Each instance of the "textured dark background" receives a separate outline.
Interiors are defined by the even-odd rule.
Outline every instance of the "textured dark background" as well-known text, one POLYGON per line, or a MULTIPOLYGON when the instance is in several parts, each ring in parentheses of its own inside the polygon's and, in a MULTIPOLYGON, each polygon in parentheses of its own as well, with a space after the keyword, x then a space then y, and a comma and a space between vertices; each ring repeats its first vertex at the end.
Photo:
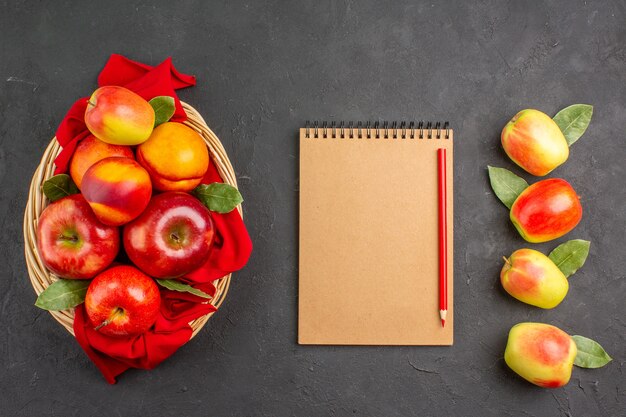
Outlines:
MULTIPOLYGON (((207 416, 387 416, 609 416, 626 415, 625 225, 626 5, 616 1, 501 2, 325 1, 309 2, 250 1, 128 2, 0 2, 0 260, 0 416, 207 416), (198 85, 179 94, 198 109, 223 142, 237 171, 255 251, 247 267, 235 275, 226 303, 197 337, 154 371, 128 371, 116 386, 108 386, 77 344, 48 314, 36 308, 23 257, 22 218, 30 177, 64 113, 76 98, 94 90, 97 73, 114 51, 153 65, 171 55, 179 69, 198 76, 198 85), (303 347, 296 345, 298 152, 296 131, 306 119, 422 119, 449 120, 455 129, 455 345, 451 347, 303 347), (509 224, 506 210, 491 193, 486 173, 486 164, 515 168, 498 145, 500 129, 518 110, 532 106, 551 114, 577 101, 596 106, 589 131, 573 146, 569 161, 552 175, 567 178, 580 194, 585 211, 582 222, 568 237, 592 240, 589 261, 571 280, 571 292, 558 308, 547 312, 519 303, 504 293, 497 280, 502 256, 526 245, 509 224), (548 322, 599 341, 616 360, 601 370, 575 370, 569 386, 547 391, 531 386, 507 369, 502 358, 509 327, 521 321, 548 322)), ((536 246, 547 251, 566 239, 536 246)))

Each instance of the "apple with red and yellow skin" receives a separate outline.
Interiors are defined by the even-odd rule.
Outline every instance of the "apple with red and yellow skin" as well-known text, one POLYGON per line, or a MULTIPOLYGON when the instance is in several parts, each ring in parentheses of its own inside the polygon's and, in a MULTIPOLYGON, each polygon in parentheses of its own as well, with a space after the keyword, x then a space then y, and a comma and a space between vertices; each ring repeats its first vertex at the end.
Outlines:
POLYGON ((112 336, 132 336, 141 334, 148 330, 155 322, 157 318, 161 301, 160 292, 154 280, 132 266, 120 265, 108 269, 96 276, 90 284, 85 297, 85 306, 88 318, 96 330, 105 335, 112 336))
POLYGON ((70 162, 69 172, 72 179, 79 189, 81 189, 82 179, 86 171, 95 163, 105 158, 114 156, 125 157, 133 159, 134 155, 131 148, 123 145, 112 145, 104 142, 98 139, 93 135, 89 135, 78 143, 70 162))
POLYGON ((501 134, 501 143, 508 156, 518 165, 532 175, 544 176, 565 162, 569 156, 569 146, 561 130, 551 117, 540 111, 532 109, 527 109, 519 112, 504 127, 501 134))
POLYGON ((502 287, 512 296, 521 301, 541 308, 548 309, 556 307, 566 296, 570 285, 566 277, 550 258, 538 251, 524 248, 514 251, 509 258, 504 258, 505 262, 500 275, 502 287))
POLYGON ((120 86, 103 86, 94 91, 88 101, 84 119, 89 131, 102 141, 115 145, 137 145, 147 140, 152 132, 155 121, 155 113, 148 101, 132 91, 120 86))
POLYGON ((96 217, 88 204, 80 193, 65 197, 50 204, 42 213, 38 221, 37 230, 37 243, 38 251, 45 266, 58 276, 69 279, 87 279, 91 278, 108 267, 115 258, 120 248, 120 234, 118 228, 102 224, 96 217))
POLYGON ((582 218, 582 207, 577 194, 570 184, 562 179, 553 178, 536 182, 525 189, 514 202, 510 211, 510 219, 523 238, 527 241, 533 243, 544 242, 559 238, 574 229, 582 218))
POLYGON ((505 361, 512 370, 531 383, 546 388, 556 388, 566 385, 570 380, 573 364, 577 354, 577 347, 573 339, 565 332, 554 326, 541 323, 519 323, 510 329, 504 357, 505 361))
POLYGON ((196 269, 205 263, 211 249, 215 232, 212 219, 209 210, 198 200, 187 193, 170 191, 154 196, 145 210, 140 216, 125 226, 123 232, 123 243, 127 254, 136 266, 149 275, 158 278, 171 278, 178 277, 196 269))
POLYGON ((152 194, 152 187, 149 175, 135 160, 123 157, 109 157, 99 161, 90 167, 83 177, 81 191, 98 219, 105 224, 118 226, 127 223, 141 214, 148 204, 152 194))

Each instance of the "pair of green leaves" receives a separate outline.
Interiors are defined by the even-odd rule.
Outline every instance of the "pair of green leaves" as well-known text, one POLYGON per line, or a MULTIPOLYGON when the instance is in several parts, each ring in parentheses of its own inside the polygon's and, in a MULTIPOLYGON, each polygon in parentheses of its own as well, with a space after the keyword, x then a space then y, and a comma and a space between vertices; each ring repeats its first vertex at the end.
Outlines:
MULTIPOLYGON (((59 279, 46 288, 38 297, 35 303, 36 306, 42 309, 52 311, 64 310, 75 307, 84 302, 87 290, 91 280, 81 280, 59 279)), ((172 290, 180 292, 185 292, 207 299, 213 298, 210 295, 189 285, 174 279, 156 279, 156 282, 163 287, 172 290)))
MULTIPOLYGON (((566 242, 560 245, 549 254, 549 257, 563 273, 567 277, 571 276, 584 264, 589 252, 590 242, 583 240, 577 239, 566 242)), ((577 347, 577 355, 574 362, 576 366, 584 368, 598 368, 603 366, 612 360, 612 359, 600 344, 591 339, 578 335, 571 336, 577 347)))

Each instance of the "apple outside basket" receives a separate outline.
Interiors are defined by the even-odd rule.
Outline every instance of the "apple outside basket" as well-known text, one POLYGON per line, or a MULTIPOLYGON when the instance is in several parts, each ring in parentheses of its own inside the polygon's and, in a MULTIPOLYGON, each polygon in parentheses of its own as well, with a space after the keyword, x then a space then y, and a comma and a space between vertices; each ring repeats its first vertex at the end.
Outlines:
MULTIPOLYGON (((59 278, 52 273, 44 266, 37 249, 37 239, 36 232, 38 219, 49 202, 42 191, 42 186, 45 181, 54 175, 54 161, 61 149, 55 137, 47 147, 39 165, 33 176, 30 187, 28 201, 26 206, 23 225, 25 246, 25 258, 31 282, 37 295, 38 295, 59 278)), ((181 101, 181 103, 189 119, 184 123, 199 133, 207 145, 211 158, 224 182, 237 188, 234 170, 220 141, 201 116, 193 107, 181 101)), ((228 290, 232 274, 229 274, 213 282, 217 291, 214 296, 209 302, 217 308, 221 305, 225 298, 228 290)), ((73 335, 74 309, 49 312, 68 332, 73 335)), ((191 321, 190 325, 193 331, 192 338, 196 335, 214 313, 213 312, 191 321)), ((237 208, 243 217, 241 204, 237 208)))

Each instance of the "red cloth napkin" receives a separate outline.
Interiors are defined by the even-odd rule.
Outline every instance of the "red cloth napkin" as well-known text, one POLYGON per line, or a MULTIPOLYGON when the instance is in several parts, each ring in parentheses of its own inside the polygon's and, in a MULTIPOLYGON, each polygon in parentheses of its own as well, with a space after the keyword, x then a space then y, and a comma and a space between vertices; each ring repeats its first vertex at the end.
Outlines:
MULTIPOLYGON (((130 368, 152 369, 172 354, 189 340, 193 331, 188 323, 192 320, 214 311, 215 307, 206 303, 205 299, 190 294, 161 289, 162 302, 159 316, 154 326, 147 333, 131 338, 109 337, 95 331, 87 318, 83 304, 75 309, 74 331, 79 344, 102 373, 107 381, 112 384, 116 382, 116 377, 130 368)), ((186 115, 175 92, 178 89, 195 85, 195 77, 177 72, 169 57, 156 68, 113 54, 98 77, 98 85, 121 85, 134 91, 148 100, 161 94, 175 97, 176 109, 172 121, 185 122, 186 115)), ((213 281, 241 268, 246 264, 252 250, 252 243, 238 210, 226 214, 212 213, 216 234, 214 246, 205 265, 183 278, 186 283, 211 295, 215 293, 213 281)), ((77 143, 89 134, 84 122, 84 114, 87 98, 80 98, 70 109, 56 132, 56 137, 63 150, 55 161, 56 173, 66 172, 77 143)), ((203 183, 224 182, 212 163, 204 179, 203 183)))

